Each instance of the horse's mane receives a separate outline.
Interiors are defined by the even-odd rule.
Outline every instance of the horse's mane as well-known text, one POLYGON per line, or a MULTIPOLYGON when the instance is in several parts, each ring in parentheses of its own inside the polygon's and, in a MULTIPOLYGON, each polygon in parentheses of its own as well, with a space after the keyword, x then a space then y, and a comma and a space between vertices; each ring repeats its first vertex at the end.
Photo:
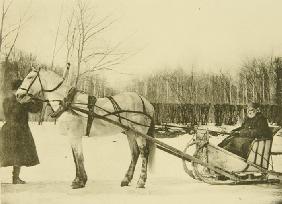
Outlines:
MULTIPOLYGON (((48 87, 49 89, 52 88, 56 87, 58 83, 59 84, 62 80, 62 76, 61 76, 55 72, 51 70, 45 69, 43 69, 41 70, 48 81, 52 82, 50 87, 48 87)), ((65 94, 65 92, 69 90, 71 87, 67 85, 66 81, 65 80, 61 88, 63 88, 63 94, 65 94)))
POLYGON ((40 70, 43 71, 46 76, 47 74, 48 79, 49 77, 52 78, 54 80, 58 81, 62 79, 62 76, 61 76, 53 71, 48 69, 44 69, 40 70))

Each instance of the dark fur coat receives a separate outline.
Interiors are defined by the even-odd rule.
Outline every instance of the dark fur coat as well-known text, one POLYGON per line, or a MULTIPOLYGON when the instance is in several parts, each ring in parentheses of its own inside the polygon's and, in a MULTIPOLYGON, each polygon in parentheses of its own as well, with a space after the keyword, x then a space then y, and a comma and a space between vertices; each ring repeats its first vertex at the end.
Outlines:
POLYGON ((267 120, 263 115, 263 114, 259 112, 259 113, 256 114, 254 118, 246 118, 241 127, 234 130, 232 134, 221 142, 218 146, 223 148, 246 159, 248 155, 250 147, 252 143, 255 138, 261 139, 263 138, 272 139, 272 133, 268 125, 267 120))
POLYGON ((33 137, 28 124, 28 112, 35 113, 42 109, 42 103, 33 103, 21 104, 17 102, 16 98, 13 94, 12 96, 5 98, 3 104, 4 113, 6 122, 2 127, 0 133, 0 166, 33 166, 39 164, 39 161, 33 137))

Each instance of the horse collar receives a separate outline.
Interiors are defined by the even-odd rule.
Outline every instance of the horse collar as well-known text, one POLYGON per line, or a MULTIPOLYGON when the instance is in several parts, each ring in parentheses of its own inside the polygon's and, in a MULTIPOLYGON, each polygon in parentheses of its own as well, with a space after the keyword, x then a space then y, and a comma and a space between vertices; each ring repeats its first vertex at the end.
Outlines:
POLYGON ((60 102, 60 106, 57 111, 53 112, 50 116, 53 118, 58 118, 62 113, 66 111, 71 110, 71 105, 77 92, 77 89, 74 87, 72 87, 68 92, 67 96, 60 102))

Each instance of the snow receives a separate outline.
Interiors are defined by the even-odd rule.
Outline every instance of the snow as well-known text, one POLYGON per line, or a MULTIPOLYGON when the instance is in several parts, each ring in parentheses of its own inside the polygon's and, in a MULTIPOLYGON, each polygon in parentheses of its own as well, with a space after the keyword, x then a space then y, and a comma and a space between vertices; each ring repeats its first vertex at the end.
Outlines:
MULTIPOLYGON (((75 168, 67 138, 58 133, 57 126, 52 123, 44 123, 41 127, 32 122, 31 126, 41 164, 36 166, 22 169, 21 178, 29 182, 24 185, 11 185, 11 167, 1 168, 1 177, 2 181, 1 190, 1 199, 2 203, 18 203, 25 204, 40 203, 57 204, 66 203, 70 204, 75 203, 97 203, 101 204, 118 203, 126 204, 129 203, 144 203, 148 204, 153 203, 180 203, 244 203, 248 204, 271 203, 275 203, 282 202, 282 185, 251 185, 229 186, 225 185, 221 186, 214 186, 194 180, 187 175, 183 169, 181 160, 160 150, 156 150, 154 171, 148 173, 148 178, 145 189, 140 189, 136 188, 136 184, 140 171, 140 164, 139 162, 135 172, 135 176, 130 186, 121 188, 120 183, 128 167, 130 160, 130 154, 127 140, 125 135, 121 134, 104 137, 83 138, 85 162, 85 166, 88 176, 88 181, 85 188, 73 190, 70 186, 75 174, 75 168)), ((187 134, 174 138, 160 139, 162 141, 179 149, 183 150, 192 136, 187 134)), ((282 171, 282 156, 275 156, 273 159, 275 170, 282 171)), ((275 137, 273 146, 277 151, 282 150, 282 137, 275 137)), ((213 137, 212 142, 217 143, 224 138, 223 136, 213 137)))

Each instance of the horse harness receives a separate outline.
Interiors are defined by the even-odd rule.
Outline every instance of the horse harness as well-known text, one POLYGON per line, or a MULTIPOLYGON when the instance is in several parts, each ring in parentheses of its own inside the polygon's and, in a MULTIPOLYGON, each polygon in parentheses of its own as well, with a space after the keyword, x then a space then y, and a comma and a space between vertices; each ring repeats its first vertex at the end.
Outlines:
MULTIPOLYGON (((63 112, 68 111, 72 111, 72 109, 70 107, 72 103, 77 92, 76 88, 72 87, 68 92, 67 96, 61 101, 60 100, 60 105, 58 109, 51 114, 49 115, 53 118, 57 118, 61 116, 63 112)), ((75 113, 74 111, 71 113, 75 113)))
POLYGON ((103 116, 114 115, 115 115, 119 118, 119 122, 122 123, 121 119, 124 117, 120 116, 120 113, 126 112, 137 113, 143 113, 145 115, 149 116, 146 111, 145 103, 144 102, 141 96, 139 94, 138 96, 140 97, 143 107, 143 112, 129 111, 123 111, 115 100, 112 96, 109 96, 107 97, 111 102, 113 106, 114 110, 114 112, 109 113, 103 116))
POLYGON ((116 113, 115 115, 117 115, 119 119, 119 122, 122 123, 120 115, 119 111, 120 112, 122 110, 118 104, 114 99, 112 96, 111 96, 106 97, 109 99, 113 106, 114 110, 116 113))
MULTIPOLYGON (((86 132, 86 136, 89 136, 94 118, 94 109, 97 99, 95 96, 88 95, 88 101, 87 106, 88 110, 87 111, 76 107, 76 108, 72 106, 73 101, 75 96, 78 91, 75 87, 72 87, 68 92, 67 96, 60 102, 60 106, 57 111, 53 111, 53 113, 49 115, 53 118, 57 118, 60 117, 63 112, 68 111, 69 111, 74 114, 77 115, 77 111, 79 111, 87 114, 88 115, 87 120, 86 132)), ((141 96, 137 95, 140 97, 143 107, 143 112, 139 111, 136 111, 122 110, 119 105, 116 101, 111 95, 107 97, 112 104, 114 109, 114 112, 110 112, 104 109, 102 109, 108 113, 102 116, 104 116, 105 117, 111 115, 117 116, 119 120, 120 123, 122 123, 122 119, 124 119, 130 122, 134 123, 138 125, 146 126, 146 125, 138 123, 121 116, 120 114, 125 112, 132 113, 138 113, 143 114, 149 117, 152 119, 148 113, 147 115, 145 104, 141 96)))
MULTIPOLYGON (((40 70, 40 68, 37 72, 36 70, 36 75, 29 86, 26 88, 20 87, 19 89, 26 91, 26 95, 27 95, 31 96, 33 100, 38 100, 42 102, 47 102, 47 105, 51 107, 52 111, 50 115, 51 117, 56 119, 56 118, 60 117, 63 112, 68 111, 76 115, 78 115, 77 111, 88 114, 88 118, 86 130, 86 135, 89 135, 94 118, 95 115, 94 110, 95 104, 97 100, 98 99, 94 96, 88 96, 88 102, 87 104, 88 110, 85 110, 78 107, 72 106, 73 101, 75 96, 78 91, 75 87, 72 87, 68 92, 67 96, 62 100, 43 100, 39 98, 35 97, 34 97, 30 94, 29 93, 30 88, 37 78, 39 79, 40 84, 42 93, 47 92, 52 92, 56 90, 62 85, 65 80, 66 75, 63 78, 54 88, 50 89, 44 89, 42 85, 41 79, 39 74, 40 70), (60 103, 58 110, 54 111, 50 103, 52 101, 59 101, 60 103)), ((145 105, 143 100, 141 96, 139 95, 138 95, 140 98, 142 102, 143 106, 143 112, 139 111, 126 110, 122 110, 118 104, 114 99, 113 97, 108 97, 108 98, 111 102, 113 105, 115 111, 114 112, 110 112, 102 108, 97 106, 97 107, 106 112, 108 113, 104 115, 98 115, 96 114, 98 118, 105 117, 109 115, 114 115, 118 117, 121 124, 121 119, 122 119, 126 120, 134 124, 149 127, 148 125, 142 124, 124 117, 119 115, 124 112, 131 113, 136 113, 143 114, 152 120, 153 120, 153 117, 149 115, 146 111, 145 105)), ((71 63, 67 63, 67 70, 69 70, 70 64, 71 63)))
MULTIPOLYGON (((77 92, 76 88, 72 87, 68 92, 67 96, 60 102, 60 105, 57 111, 52 110, 54 111, 53 112, 50 116, 53 118, 57 118, 61 116, 62 113, 66 111, 70 111, 74 114, 78 114, 76 112, 72 110, 71 105, 77 92)), ((94 107, 97 100, 98 99, 94 96, 89 95, 88 98, 87 109, 88 107, 88 115, 86 131, 86 135, 89 136, 93 120, 94 120, 94 115, 91 113, 94 111, 94 107)))
POLYGON ((89 136, 92 125, 94 118, 94 114, 92 114, 94 111, 94 109, 97 99, 96 97, 92 95, 88 95, 88 102, 87 106, 89 111, 88 114, 87 124, 86 131, 86 136, 89 136))

